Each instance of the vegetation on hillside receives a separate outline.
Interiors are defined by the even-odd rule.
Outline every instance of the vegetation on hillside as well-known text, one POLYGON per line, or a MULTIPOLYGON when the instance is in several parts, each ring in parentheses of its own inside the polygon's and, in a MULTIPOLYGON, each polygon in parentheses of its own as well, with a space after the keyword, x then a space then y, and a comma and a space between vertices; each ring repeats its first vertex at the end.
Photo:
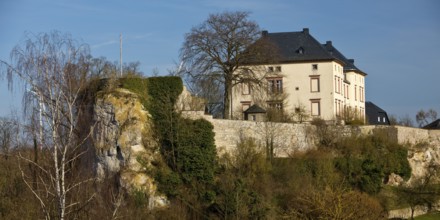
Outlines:
MULTIPOLYGON (((289 158, 272 158, 268 156, 264 146, 260 146, 253 139, 242 139, 237 145, 236 149, 223 155, 217 155, 212 124, 205 120, 191 120, 182 118, 174 108, 178 96, 182 90, 182 81, 177 77, 154 77, 150 78, 128 77, 116 81, 116 87, 127 89, 137 94, 152 117, 163 160, 154 162, 157 168, 153 173, 158 184, 158 190, 167 195, 170 203, 168 208, 157 210, 148 210, 148 195, 141 191, 121 192, 117 179, 112 179, 87 185, 83 192, 74 196, 92 199, 68 216, 81 219, 100 218, 110 219, 118 217, 141 219, 312 219, 385 219, 387 210, 394 207, 389 205, 389 199, 395 199, 397 194, 413 192, 408 190, 404 191, 384 185, 390 173, 395 173, 408 180, 412 171, 408 163, 406 147, 387 139, 386 134, 379 131, 370 136, 352 136, 338 139, 332 132, 341 132, 326 125, 317 125, 318 149, 303 153, 299 153, 289 158), (384 190, 393 196, 385 195, 384 190)), ((31 177, 34 171, 28 162, 16 159, 18 154, 32 156, 31 149, 24 147, 1 148, 9 151, 1 153, 0 166, 7 168, 0 171, 0 219, 40 218, 44 216, 37 200, 22 180, 22 174, 31 177)), ((42 151, 38 161, 42 164, 50 162, 49 152, 42 151)), ((419 198, 426 202, 424 194, 412 193, 410 198, 419 198)), ((97 91, 103 91, 104 87, 95 85, 97 91)), ((71 169, 81 169, 78 165, 71 169)), ((82 174, 78 170, 72 173, 82 174)))

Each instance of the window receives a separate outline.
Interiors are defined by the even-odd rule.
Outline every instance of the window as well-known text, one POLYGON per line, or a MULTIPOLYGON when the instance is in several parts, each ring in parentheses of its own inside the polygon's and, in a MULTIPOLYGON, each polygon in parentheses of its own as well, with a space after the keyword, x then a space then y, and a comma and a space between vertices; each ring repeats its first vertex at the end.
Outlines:
POLYGON ((335 99, 335 107, 336 115, 339 116, 340 116, 343 110, 341 107, 341 105, 342 101, 340 100, 335 99))
POLYGON ((378 122, 382 121, 380 120, 380 116, 378 116, 378 122))
POLYGON ((268 67, 268 72, 274 72, 274 68, 271 66, 272 67, 268 67))
POLYGON ((344 85, 344 97, 348 99, 349 99, 349 86, 348 85, 344 85))
POLYGON ((342 89, 341 90, 341 85, 342 81, 340 77, 335 76, 335 93, 340 94, 342 89))
POLYGON ((276 66, 276 69, 275 67, 276 72, 281 72, 281 66, 276 66))
POLYGON ((340 95, 341 91, 341 78, 338 77, 338 92, 340 95))
POLYGON ((268 102, 269 109, 270 108, 278 110, 283 110, 283 104, 284 103, 280 102, 274 101, 276 102, 268 102))
POLYGON ((362 102, 364 102, 364 93, 363 89, 364 91, 363 87, 360 86, 359 89, 359 94, 361 103, 362 102))
POLYGON ((314 99, 310 100, 311 102, 311 115, 314 116, 320 116, 320 100, 318 99, 314 99))
POLYGON ((279 94, 283 93, 283 82, 281 78, 271 78, 266 80, 268 80, 268 93, 271 94, 279 94))
POLYGON ((356 102, 357 100, 357 87, 355 84, 355 88, 354 91, 355 93, 354 92, 355 100, 356 102))
POLYGON ((250 93, 250 87, 249 83, 242 83, 242 94, 245 95, 249 95, 250 93))
POLYGON ((341 100, 338 100, 338 115, 340 115, 341 111, 341 100))
POLYGON ((252 115, 252 121, 256 121, 256 115, 252 115))
POLYGON ((319 77, 312 77, 310 78, 311 92, 320 92, 320 81, 319 77))
POLYGON ((318 64, 312 64, 312 70, 318 70, 318 64))
POLYGON ((249 102, 242 102, 242 110, 243 112, 247 110, 250 106, 251 103, 249 102))

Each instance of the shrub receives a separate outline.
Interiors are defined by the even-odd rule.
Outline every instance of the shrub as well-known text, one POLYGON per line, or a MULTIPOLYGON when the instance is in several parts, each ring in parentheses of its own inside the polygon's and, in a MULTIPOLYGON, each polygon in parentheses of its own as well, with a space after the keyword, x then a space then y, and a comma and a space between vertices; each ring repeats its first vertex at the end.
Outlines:
POLYGON ((148 81, 150 81, 146 78, 136 77, 130 77, 128 78, 123 78, 119 79, 122 87, 123 88, 127 89, 133 92, 139 96, 140 100, 144 107, 148 107, 148 81))
POLYGON ((370 194, 378 193, 385 177, 389 176, 392 172, 400 175, 404 178, 409 178, 411 174, 411 169, 407 157, 407 149, 400 145, 378 135, 379 136, 357 137, 350 137, 337 143, 338 157, 335 161, 336 168, 341 171, 341 172, 352 186, 370 194))

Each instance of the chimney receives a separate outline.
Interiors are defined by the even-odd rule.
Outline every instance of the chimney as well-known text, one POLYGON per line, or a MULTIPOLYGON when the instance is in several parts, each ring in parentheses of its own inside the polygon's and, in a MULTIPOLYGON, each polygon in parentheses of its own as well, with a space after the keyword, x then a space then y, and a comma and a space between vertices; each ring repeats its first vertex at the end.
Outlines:
POLYGON ((263 30, 262 33, 262 37, 267 37, 268 33, 268 31, 267 30, 263 30))
POLYGON ((303 33, 308 34, 309 34, 309 28, 303 28, 303 33))
POLYGON ((332 41, 326 41, 326 46, 332 46, 332 41))
POLYGON ((354 64, 354 59, 348 59, 348 63, 349 62, 352 64, 354 64))

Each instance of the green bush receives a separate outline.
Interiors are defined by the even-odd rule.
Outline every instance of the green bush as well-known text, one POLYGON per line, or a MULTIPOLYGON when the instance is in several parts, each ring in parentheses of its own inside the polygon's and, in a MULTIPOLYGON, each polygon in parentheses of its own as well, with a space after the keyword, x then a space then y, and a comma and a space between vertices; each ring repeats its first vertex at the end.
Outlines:
POLYGON ((213 182, 216 163, 216 150, 214 142, 214 138, 213 127, 211 123, 202 119, 197 120, 181 119, 179 124, 177 136, 178 142, 176 143, 177 147, 176 153, 177 171, 182 174, 184 182, 189 183, 193 181, 206 184, 210 184, 213 182))
POLYGON ((167 168, 162 168, 156 173, 155 180, 159 183, 158 186, 158 190, 166 195, 170 198, 176 197, 178 194, 178 188, 181 184, 182 183, 178 173, 174 172, 167 168))
POLYGON ((148 83, 149 79, 148 78, 134 77, 130 77, 128 78, 123 78, 119 79, 120 83, 122 87, 131 91, 138 95, 144 107, 148 107, 148 83))
POLYGON ((335 166, 344 176, 352 186, 370 194, 377 194, 381 188, 384 178, 388 177, 392 172, 399 175, 406 179, 410 177, 411 173, 411 169, 407 157, 407 150, 406 148, 379 135, 375 136, 361 137, 351 137, 336 143, 338 152, 338 158, 335 159, 335 166))
MULTIPOLYGON (((170 198, 177 198, 188 203, 192 203, 191 207, 204 207, 204 204, 214 200, 215 194, 212 189, 216 167, 216 148, 214 142, 213 126, 207 120, 193 120, 181 118, 175 109, 175 105, 183 89, 183 85, 182 80, 178 77, 152 77, 147 80, 147 85, 148 101, 146 106, 152 117, 154 123, 156 135, 160 143, 162 155, 168 167, 163 167, 156 175, 156 179, 159 183, 159 190, 164 193, 170 198), (196 196, 198 205, 195 204, 194 195, 196 196)), ((144 85, 137 82, 128 81, 130 87, 139 88, 144 85)))
POLYGON ((176 102, 180 94, 183 90, 183 85, 181 79, 178 77, 152 77, 148 79, 148 91, 149 99, 147 108, 153 119, 156 133, 161 145, 161 151, 167 162, 174 170, 176 168, 175 157, 175 148, 177 123, 180 117, 174 108, 176 102))

